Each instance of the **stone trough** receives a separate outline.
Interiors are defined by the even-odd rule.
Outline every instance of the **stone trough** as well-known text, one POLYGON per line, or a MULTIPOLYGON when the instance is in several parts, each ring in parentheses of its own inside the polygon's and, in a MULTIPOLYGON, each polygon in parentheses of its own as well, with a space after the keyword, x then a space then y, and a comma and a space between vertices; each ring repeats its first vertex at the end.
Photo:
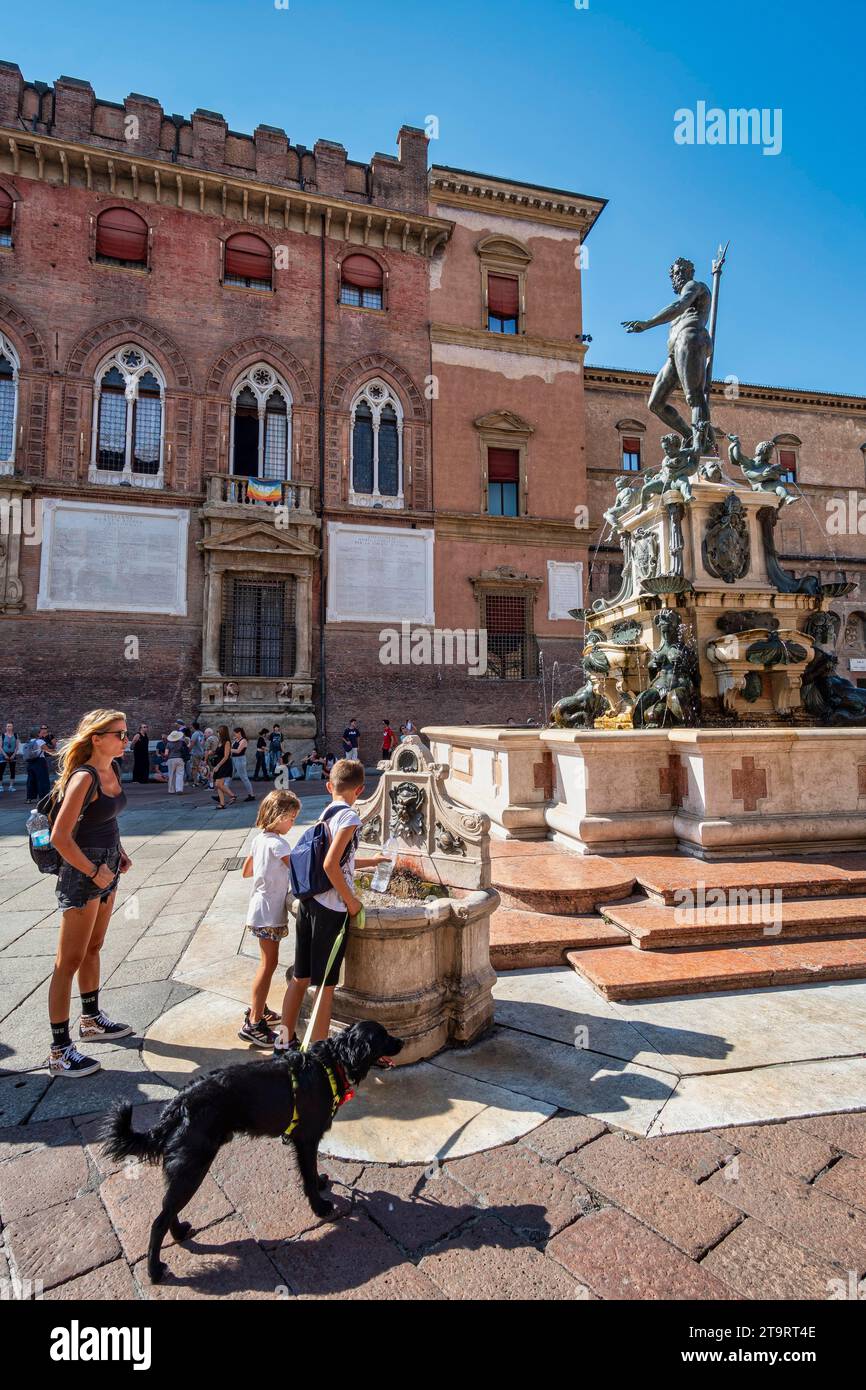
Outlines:
POLYGON ((492 1027, 495 974, 490 964, 490 916, 499 904, 499 895, 491 886, 489 816, 456 805, 444 789, 448 766, 434 762, 422 740, 412 736, 397 747, 390 761, 380 764, 383 775, 373 797, 355 805, 362 819, 361 852, 379 852, 391 836, 399 845, 398 865, 428 885, 429 896, 377 907, 370 904, 376 895, 365 893, 366 923, 362 930, 350 927, 342 981, 334 996, 333 1017, 344 1024, 374 1018, 405 1041, 398 1063, 402 1065, 429 1058, 447 1046, 472 1044, 492 1027))

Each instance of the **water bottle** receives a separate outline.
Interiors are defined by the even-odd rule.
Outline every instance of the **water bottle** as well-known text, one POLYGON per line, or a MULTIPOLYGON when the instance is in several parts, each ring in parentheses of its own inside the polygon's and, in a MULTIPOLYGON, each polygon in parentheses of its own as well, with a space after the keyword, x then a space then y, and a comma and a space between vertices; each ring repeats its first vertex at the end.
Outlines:
POLYGON ((26 823, 26 827, 33 847, 37 849, 47 848, 50 844, 51 827, 48 818, 42 813, 34 808, 26 823))
POLYGON ((382 853, 388 856, 388 862, 378 864, 373 874, 370 885, 371 891, 382 893, 387 891, 395 867, 398 851, 398 841, 393 837, 389 837, 383 846, 382 853))

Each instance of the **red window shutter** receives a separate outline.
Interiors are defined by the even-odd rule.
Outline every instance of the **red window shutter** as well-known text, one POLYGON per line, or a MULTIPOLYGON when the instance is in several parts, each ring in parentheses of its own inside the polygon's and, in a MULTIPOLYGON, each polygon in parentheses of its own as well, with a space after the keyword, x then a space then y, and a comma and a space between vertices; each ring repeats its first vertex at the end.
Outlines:
POLYGON ((13 206, 13 201, 11 197, 5 189, 0 188, 0 230, 5 230, 11 228, 12 224, 13 206))
POLYGON ((504 318, 514 318, 518 317, 519 301, 519 283, 517 279, 498 275, 490 274, 488 278, 488 309, 491 314, 504 318))
POLYGON ((270 283, 272 275, 272 253, 269 244, 257 236, 250 234, 238 234, 230 238, 225 244, 224 275, 257 280, 270 283))
POLYGON ((781 449, 779 453, 780 462, 786 471, 796 472, 796 451, 781 449))
POLYGON ((100 214, 97 220, 96 255, 143 264, 147 264, 148 225, 140 216, 128 209, 114 208, 100 214))
POLYGON ((381 289, 383 284, 383 274, 381 266, 370 257, 358 254, 354 254, 346 257, 341 266, 341 284, 360 289, 381 289))
POLYGON ((487 457, 488 463, 488 481, 493 482, 519 482, 519 450, 496 448, 489 448, 487 457))
POLYGON ((633 453, 640 454, 640 438, 624 437, 622 443, 622 447, 623 453, 633 453))

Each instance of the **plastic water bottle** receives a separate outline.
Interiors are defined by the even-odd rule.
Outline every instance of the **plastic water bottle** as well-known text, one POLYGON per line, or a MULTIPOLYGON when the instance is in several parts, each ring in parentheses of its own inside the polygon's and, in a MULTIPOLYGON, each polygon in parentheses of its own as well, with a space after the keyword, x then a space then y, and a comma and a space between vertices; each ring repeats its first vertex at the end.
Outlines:
POLYGON ((50 843, 51 827, 48 818, 34 808, 26 823, 27 831, 34 848, 39 849, 47 848, 50 843))
POLYGON ((395 837, 391 837, 384 843, 382 852, 388 857, 388 862, 377 864, 370 885, 371 891, 382 893, 387 891, 395 867, 398 851, 398 842, 395 837))

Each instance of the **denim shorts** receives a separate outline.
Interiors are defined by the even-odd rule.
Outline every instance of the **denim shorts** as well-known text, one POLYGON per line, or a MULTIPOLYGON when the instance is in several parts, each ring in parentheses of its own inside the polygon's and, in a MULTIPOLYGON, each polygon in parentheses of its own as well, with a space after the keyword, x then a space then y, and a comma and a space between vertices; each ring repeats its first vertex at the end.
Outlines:
POLYGON ((58 903, 62 910, 81 908, 96 898, 104 902, 113 894, 116 889, 120 874, 119 869, 121 857, 120 845, 106 848, 80 846, 81 851, 94 865, 107 864, 112 871, 113 877, 111 884, 105 888, 97 887, 90 876, 64 862, 58 875, 57 891, 58 903))

